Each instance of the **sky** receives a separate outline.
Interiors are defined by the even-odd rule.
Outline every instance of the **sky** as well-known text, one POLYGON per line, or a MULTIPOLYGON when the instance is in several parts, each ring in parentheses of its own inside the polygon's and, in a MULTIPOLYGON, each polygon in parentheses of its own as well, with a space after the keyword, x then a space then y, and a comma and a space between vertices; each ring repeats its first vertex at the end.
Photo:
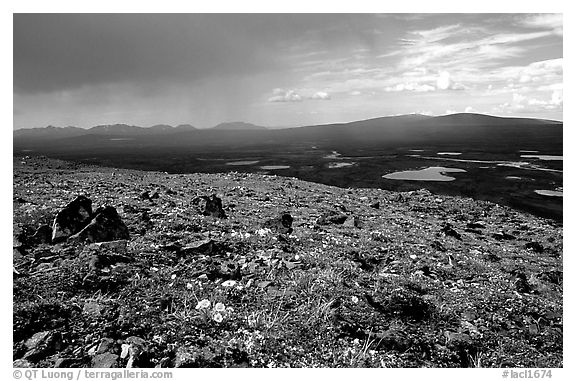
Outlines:
POLYGON ((13 14, 13 129, 43 127, 49 125, 89 128, 96 125, 122 123, 141 126, 190 124, 200 128, 211 127, 222 122, 241 121, 272 127, 287 127, 352 121, 384 116, 415 113, 441 115, 459 112, 475 112, 495 115, 563 120, 563 27, 561 14, 415 14, 343 14, 13 14))

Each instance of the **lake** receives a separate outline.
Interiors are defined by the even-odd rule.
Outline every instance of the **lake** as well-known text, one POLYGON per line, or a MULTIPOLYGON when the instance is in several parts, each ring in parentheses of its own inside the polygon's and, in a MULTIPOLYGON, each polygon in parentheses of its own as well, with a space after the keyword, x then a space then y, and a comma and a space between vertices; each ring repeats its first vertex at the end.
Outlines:
POLYGON ((563 156, 561 155, 519 155, 523 158, 533 158, 546 161, 557 160, 563 160, 563 156))
POLYGON ((240 166, 251 165, 255 164, 259 162, 259 160, 254 160, 250 161, 241 161, 227 162, 226 165, 236 166, 240 166))
POLYGON ((541 195, 555 197, 563 197, 563 192, 559 191, 545 190, 535 190, 534 192, 541 195))
POLYGON ((291 167, 287 165, 268 165, 266 166, 262 166, 259 168, 266 170, 275 170, 288 169, 291 167))
POLYGON ((394 180, 424 181, 451 181, 455 180, 455 178, 444 174, 452 172, 457 173, 466 172, 466 170, 458 168, 434 167, 429 167, 424 169, 419 170, 407 171, 396 172, 389 174, 383 176, 383 178, 394 180))

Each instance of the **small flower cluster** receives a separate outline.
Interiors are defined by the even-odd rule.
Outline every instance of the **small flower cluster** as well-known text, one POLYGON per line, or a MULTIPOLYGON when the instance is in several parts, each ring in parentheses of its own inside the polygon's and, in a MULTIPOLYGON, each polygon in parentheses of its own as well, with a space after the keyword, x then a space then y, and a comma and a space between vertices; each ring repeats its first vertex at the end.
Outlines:
POLYGON ((212 303, 207 299, 203 299, 197 303, 195 309, 200 311, 201 314, 207 319, 211 319, 217 322, 217 323, 221 323, 223 320, 234 312, 234 309, 231 307, 226 307, 223 303, 219 302, 214 305, 211 310, 212 303))

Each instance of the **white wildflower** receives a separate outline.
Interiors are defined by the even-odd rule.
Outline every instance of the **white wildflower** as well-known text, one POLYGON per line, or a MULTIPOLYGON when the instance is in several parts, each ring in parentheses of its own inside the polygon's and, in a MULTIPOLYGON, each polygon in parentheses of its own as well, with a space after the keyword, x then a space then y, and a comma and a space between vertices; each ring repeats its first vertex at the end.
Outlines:
POLYGON ((205 309, 209 308, 211 304, 209 300, 205 299, 204 299, 200 301, 199 301, 196 307, 194 307, 198 310, 199 309, 205 309))
POLYGON ((213 320, 219 323, 223 321, 223 318, 221 314, 219 313, 217 313, 213 315, 213 320))
POLYGON ((221 286, 226 287, 233 287, 235 286, 237 282, 233 280, 227 280, 221 284, 223 285, 221 286))
POLYGON ((218 312, 222 312, 225 311, 226 308, 224 304, 219 302, 220 303, 218 303, 214 306, 214 310, 218 312))

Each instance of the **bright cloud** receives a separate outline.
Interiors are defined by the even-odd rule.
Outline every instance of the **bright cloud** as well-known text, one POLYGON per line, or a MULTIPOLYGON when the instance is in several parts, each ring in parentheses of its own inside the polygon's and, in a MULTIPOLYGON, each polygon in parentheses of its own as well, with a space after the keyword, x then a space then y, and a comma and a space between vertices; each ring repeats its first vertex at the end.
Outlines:
POLYGON ((302 96, 295 91, 293 90, 285 90, 278 88, 273 90, 273 96, 269 98, 268 99, 269 102, 300 102, 303 100, 302 96))
POLYGON ((563 35, 563 18, 562 14, 540 14, 536 15, 528 15, 522 20, 521 25, 532 28, 546 29, 553 30, 555 34, 559 35, 563 35))
POLYGON ((318 91, 311 96, 311 99, 326 100, 327 100, 331 99, 330 95, 326 92, 322 91, 318 91))

